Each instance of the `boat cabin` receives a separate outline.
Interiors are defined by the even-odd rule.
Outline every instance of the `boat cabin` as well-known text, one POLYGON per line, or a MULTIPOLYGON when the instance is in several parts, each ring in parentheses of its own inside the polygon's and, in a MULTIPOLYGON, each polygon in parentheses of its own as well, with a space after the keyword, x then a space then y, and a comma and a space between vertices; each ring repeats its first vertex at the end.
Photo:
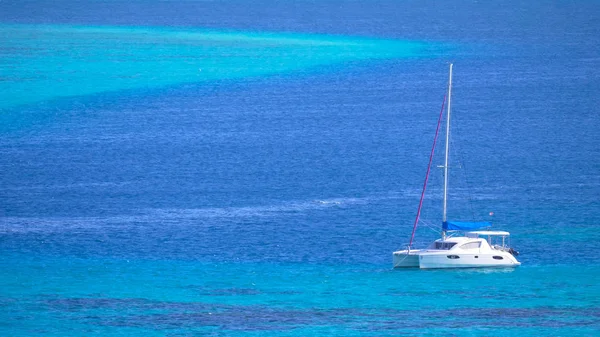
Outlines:
POLYGON ((426 250, 458 250, 487 249, 491 249, 490 246, 486 240, 482 238, 456 237, 449 237, 444 240, 440 239, 433 242, 426 250))
POLYGON ((492 250, 500 250, 507 251, 509 248, 507 239, 510 235, 510 232, 500 231, 473 231, 469 232, 466 232, 464 237, 447 237, 445 240, 439 239, 433 242, 426 250, 458 250, 462 251, 475 250, 479 251, 492 250))

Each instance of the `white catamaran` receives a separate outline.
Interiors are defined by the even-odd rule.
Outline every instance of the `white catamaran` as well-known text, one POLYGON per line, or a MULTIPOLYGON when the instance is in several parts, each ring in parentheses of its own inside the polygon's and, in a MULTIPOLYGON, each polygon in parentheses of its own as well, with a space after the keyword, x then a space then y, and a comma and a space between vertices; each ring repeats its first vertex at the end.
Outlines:
POLYGON ((439 118, 426 176, 410 242, 406 250, 393 252, 393 262, 394 268, 411 267, 418 267, 422 269, 445 268, 505 267, 515 267, 521 264, 515 257, 519 253, 507 245, 508 232, 500 231, 478 230, 491 227, 491 222, 477 222, 447 221, 448 164, 450 123, 452 79, 452 64, 450 64, 449 80, 448 84, 445 144, 443 203, 442 230, 441 238, 436 240, 425 249, 412 249, 412 244, 416 228, 418 223, 436 142, 444 110, 442 105, 439 118), (456 235, 462 232, 463 236, 456 235))

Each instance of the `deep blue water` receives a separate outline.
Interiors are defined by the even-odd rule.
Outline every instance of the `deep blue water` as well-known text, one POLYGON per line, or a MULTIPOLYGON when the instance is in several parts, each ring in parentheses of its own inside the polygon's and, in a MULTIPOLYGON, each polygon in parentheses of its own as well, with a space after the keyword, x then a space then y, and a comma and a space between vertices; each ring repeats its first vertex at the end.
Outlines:
MULTIPOLYGON (((358 58, 266 75, 123 89, 44 101, 3 109, 0 145, 0 333, 9 336, 52 335, 267 335, 454 335, 515 336, 530 335, 591 336, 600 334, 600 261, 596 240, 600 219, 600 37, 600 3, 582 1, 536 4, 460 1, 448 5, 432 1, 108 1, 28 1, 0 3, 0 24, 197 28, 258 33, 277 32, 423 41, 453 47, 421 57, 358 58), (453 95, 453 140, 450 217, 492 219, 496 228, 510 231, 522 265, 515 270, 428 271, 391 269, 391 253, 409 240, 437 117, 446 88, 449 61, 455 64, 453 95)), ((434 170, 423 217, 436 226, 440 220, 440 173, 434 170)), ((439 235, 423 225, 416 234, 421 245, 439 235)), ((4 79, 15 69, 1 68, 4 79)), ((64 78, 49 78, 59 87, 64 78)))

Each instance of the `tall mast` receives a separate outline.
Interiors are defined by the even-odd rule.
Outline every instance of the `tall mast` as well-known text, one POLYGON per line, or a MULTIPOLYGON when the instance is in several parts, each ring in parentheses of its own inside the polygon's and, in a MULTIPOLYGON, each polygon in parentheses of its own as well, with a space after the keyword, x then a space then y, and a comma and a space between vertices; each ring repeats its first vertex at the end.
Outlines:
MULTIPOLYGON (((452 78, 452 71, 453 65, 451 62, 450 66, 448 88, 448 103, 447 107, 446 130, 446 139, 445 152, 444 175, 443 203, 443 216, 442 221, 445 226, 447 219, 447 201, 448 179, 448 168, 449 146, 450 125, 451 109, 451 100, 452 78)), ((446 234, 445 228, 442 231, 442 238, 444 241, 446 234)))

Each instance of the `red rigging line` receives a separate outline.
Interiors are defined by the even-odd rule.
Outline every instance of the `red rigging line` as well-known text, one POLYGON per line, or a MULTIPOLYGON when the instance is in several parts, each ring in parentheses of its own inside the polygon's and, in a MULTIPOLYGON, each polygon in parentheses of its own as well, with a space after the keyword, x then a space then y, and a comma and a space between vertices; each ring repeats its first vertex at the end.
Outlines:
POLYGON ((417 213, 413 228, 409 245, 409 250, 412 244, 417 226, 419 220, 423 202, 428 180, 433 157, 436 144, 443 115, 444 107, 447 99, 447 95, 445 95, 443 101, 438 120, 436 130, 432 147, 430 154, 429 161, 421 195, 417 213))

